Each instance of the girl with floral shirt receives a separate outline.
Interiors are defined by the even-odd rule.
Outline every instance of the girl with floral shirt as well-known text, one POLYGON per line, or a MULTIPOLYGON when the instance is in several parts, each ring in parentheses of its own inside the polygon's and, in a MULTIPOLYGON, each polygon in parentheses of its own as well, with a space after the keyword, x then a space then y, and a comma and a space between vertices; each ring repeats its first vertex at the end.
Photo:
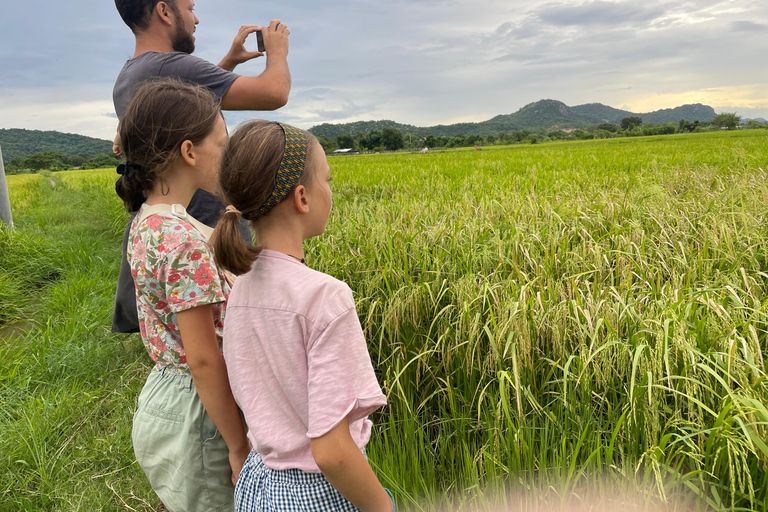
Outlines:
POLYGON ((132 438, 137 461, 168 511, 232 511, 234 485, 250 449, 241 417, 231 391, 221 350, 225 305, 230 289, 227 279, 232 277, 218 267, 208 243, 211 230, 190 217, 185 210, 196 190, 214 191, 222 153, 228 138, 219 106, 207 90, 167 79, 143 85, 133 99, 119 127, 126 163, 118 167, 117 191, 129 211, 138 213, 131 225, 127 256, 135 284, 141 336, 154 366, 141 393, 133 423, 132 438))

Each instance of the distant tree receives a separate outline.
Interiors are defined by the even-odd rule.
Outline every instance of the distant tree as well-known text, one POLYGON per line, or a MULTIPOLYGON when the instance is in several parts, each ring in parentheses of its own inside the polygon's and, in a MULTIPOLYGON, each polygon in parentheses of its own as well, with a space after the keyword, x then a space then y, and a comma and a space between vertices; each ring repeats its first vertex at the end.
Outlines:
POLYGON ((642 125, 643 122, 641 118, 634 116, 628 117, 623 118, 621 122, 621 126, 622 130, 631 130, 642 125))
POLYGON ((433 148, 438 146, 438 142, 436 138, 432 135, 429 135, 425 138, 424 145, 429 148, 433 148))
POLYGON ((486 136, 485 139, 488 144, 495 144, 497 139, 495 135, 494 134, 490 134, 486 136))
POLYGON ((382 131, 382 138, 381 140, 384 147, 388 150, 392 151, 404 148, 404 139, 402 134, 399 130, 392 128, 384 128, 382 131))
POLYGON ((572 133, 574 137, 580 140, 587 140, 594 139, 595 135, 579 129, 577 129, 572 133))
POLYGON ((753 119, 748 119, 745 126, 748 129, 758 129, 766 127, 766 125, 762 124, 758 121, 753 119))
POLYGON ((48 170, 60 170, 65 167, 67 158, 64 153, 46 151, 32 154, 23 160, 26 168, 37 171, 45 169, 48 170))
POLYGON ((567 138, 568 136, 569 135, 561 130, 553 130, 553 131, 548 132, 547 137, 552 140, 562 140, 567 138))
POLYGON ((82 165, 81 164, 81 169, 98 169, 115 167, 121 163, 123 160, 111 153, 104 153, 97 155, 82 165))
POLYGON ((89 158, 89 157, 82 155, 72 155, 67 158, 67 163, 72 166, 75 167, 81 167, 89 158))
POLYGON ((604 123, 602 124, 601 124, 596 127, 598 131, 601 130, 609 132, 614 133, 618 132, 620 128, 619 126, 611 123, 604 123))
POLYGON ((381 132, 375 131, 369 134, 362 136, 359 142, 361 149, 374 150, 381 148, 381 132))
POLYGON ((736 115, 735 113, 723 113, 718 115, 713 119, 712 124, 713 124, 722 128, 734 129, 740 125, 741 117, 736 115))
POLYGON ((339 149, 355 149, 354 140, 350 134, 344 134, 339 136, 335 139, 339 149))
POLYGON ((335 141, 323 136, 318 136, 317 138, 323 149, 325 153, 331 153, 337 149, 339 149, 335 141))

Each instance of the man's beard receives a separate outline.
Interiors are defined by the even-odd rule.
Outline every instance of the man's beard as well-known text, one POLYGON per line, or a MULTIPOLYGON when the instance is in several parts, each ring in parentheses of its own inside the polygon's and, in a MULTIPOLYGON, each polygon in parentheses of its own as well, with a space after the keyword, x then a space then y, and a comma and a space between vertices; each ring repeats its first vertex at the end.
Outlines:
POLYGON ((176 12, 174 14, 176 19, 177 25, 171 42, 173 51, 191 54, 195 51, 195 41, 192 33, 186 32, 184 28, 180 13, 176 12))

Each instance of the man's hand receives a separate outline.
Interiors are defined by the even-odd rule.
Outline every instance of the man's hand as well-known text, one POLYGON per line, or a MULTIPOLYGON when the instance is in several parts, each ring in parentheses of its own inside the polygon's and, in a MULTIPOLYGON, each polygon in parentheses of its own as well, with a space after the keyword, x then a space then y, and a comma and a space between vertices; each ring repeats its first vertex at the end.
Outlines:
POLYGON ((252 52, 245 49, 244 43, 247 37, 253 33, 261 30, 260 27, 253 25, 242 25, 239 30, 228 53, 218 65, 220 67, 229 71, 234 71, 235 67, 240 64, 265 55, 261 52, 256 51, 252 52))
POLYGON ((122 150, 121 141, 119 133, 115 136, 115 137, 112 148, 113 152, 116 156, 122 156, 122 150))
POLYGON ((262 27, 261 30, 264 42, 265 51, 267 54, 268 58, 273 57, 283 58, 287 57, 289 49, 289 42, 288 37, 290 33, 286 25, 282 24, 279 19, 273 19, 270 23, 269 27, 262 27))

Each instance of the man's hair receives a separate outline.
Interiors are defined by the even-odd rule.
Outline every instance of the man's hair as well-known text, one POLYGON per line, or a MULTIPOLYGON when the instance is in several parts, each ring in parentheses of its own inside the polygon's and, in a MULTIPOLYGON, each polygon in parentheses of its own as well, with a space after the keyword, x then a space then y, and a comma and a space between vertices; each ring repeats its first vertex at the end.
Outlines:
POLYGON ((122 19, 134 34, 149 27, 151 13, 157 4, 162 1, 168 4, 175 13, 177 11, 176 0, 115 0, 116 7, 122 19))

